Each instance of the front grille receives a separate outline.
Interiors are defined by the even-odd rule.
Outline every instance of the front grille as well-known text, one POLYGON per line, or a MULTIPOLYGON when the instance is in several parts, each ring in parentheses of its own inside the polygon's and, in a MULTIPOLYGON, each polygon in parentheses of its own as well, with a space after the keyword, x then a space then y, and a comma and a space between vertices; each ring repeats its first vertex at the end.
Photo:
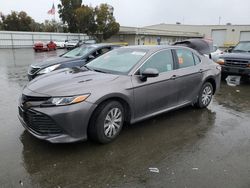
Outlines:
POLYGON ((46 101, 52 97, 41 97, 33 96, 29 96, 22 94, 22 101, 23 103, 28 102, 35 102, 42 101, 40 102, 45 101, 46 101))
POLYGON ((233 67, 239 67, 244 68, 248 67, 249 62, 248 61, 240 60, 225 60, 225 65, 233 67))
POLYGON ((28 127, 30 129, 36 133, 40 134, 41 135, 56 134, 60 134, 63 132, 50 117, 46 115, 31 109, 23 110, 20 109, 19 112, 20 116, 21 116, 28 127))
POLYGON ((36 73, 36 72, 40 70, 40 67, 36 67, 30 66, 28 73, 32 75, 36 73))

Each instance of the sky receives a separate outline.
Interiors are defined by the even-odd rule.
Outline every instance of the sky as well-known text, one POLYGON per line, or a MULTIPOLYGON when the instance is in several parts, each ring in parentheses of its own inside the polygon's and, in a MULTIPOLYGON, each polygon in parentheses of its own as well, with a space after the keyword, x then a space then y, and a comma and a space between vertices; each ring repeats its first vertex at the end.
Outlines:
MULTIPOLYGON (((219 19, 221 24, 231 23, 234 24, 250 24, 250 0, 172 0, 83 0, 84 4, 95 6, 104 3, 108 3, 114 7, 114 15, 117 21, 123 26, 130 26, 139 27, 157 24, 161 23, 174 24, 177 22, 181 22, 183 24, 196 24, 200 25, 215 24, 219 24, 219 19)), ((54 1, 57 12, 57 6, 60 2, 60 0, 0 0, 0 12, 7 14, 11 12, 11 10, 18 11, 22 10, 26 12, 34 19, 38 22, 42 22, 46 19, 51 19, 54 17, 46 13, 50 10, 54 1)), ((56 12, 56 21, 60 20, 56 12)))

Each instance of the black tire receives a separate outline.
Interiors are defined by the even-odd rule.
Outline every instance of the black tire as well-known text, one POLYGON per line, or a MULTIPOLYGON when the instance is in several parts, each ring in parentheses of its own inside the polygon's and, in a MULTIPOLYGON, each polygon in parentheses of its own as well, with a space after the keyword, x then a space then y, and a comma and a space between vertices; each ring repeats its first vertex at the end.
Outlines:
POLYGON ((199 93, 198 99, 195 105, 196 106, 199 108, 206 108, 210 103, 212 99, 213 93, 213 87, 211 83, 207 82, 203 84, 199 93))
POLYGON ((100 105, 97 109, 92 116, 88 129, 88 135, 90 139, 100 143, 104 144, 108 143, 112 141, 118 136, 122 129, 122 127, 124 123, 124 119, 125 115, 123 106, 117 101, 107 101, 100 105), (116 112, 117 109, 117 113, 116 115, 120 114, 121 115, 116 117, 118 118, 111 121, 107 120, 113 116, 111 114, 116 112), (119 119, 120 120, 118 123, 117 119, 119 119))

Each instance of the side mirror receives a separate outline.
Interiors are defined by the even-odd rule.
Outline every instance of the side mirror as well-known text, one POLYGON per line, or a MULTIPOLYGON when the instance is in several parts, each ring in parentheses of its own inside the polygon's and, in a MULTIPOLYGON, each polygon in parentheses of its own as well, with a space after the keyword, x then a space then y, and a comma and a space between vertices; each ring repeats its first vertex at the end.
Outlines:
POLYGON ((146 81, 147 79, 147 78, 151 77, 155 77, 159 76, 159 71, 156 69, 152 68, 148 68, 146 69, 141 73, 141 77, 140 77, 142 81, 146 81))
POLYGON ((212 54, 210 52, 209 57, 209 59, 212 59, 212 54))
POLYGON ((232 53, 233 50, 235 46, 230 46, 227 50, 228 53, 232 53))
POLYGON ((93 60, 94 59, 96 58, 92 55, 89 55, 87 59, 89 61, 93 60))

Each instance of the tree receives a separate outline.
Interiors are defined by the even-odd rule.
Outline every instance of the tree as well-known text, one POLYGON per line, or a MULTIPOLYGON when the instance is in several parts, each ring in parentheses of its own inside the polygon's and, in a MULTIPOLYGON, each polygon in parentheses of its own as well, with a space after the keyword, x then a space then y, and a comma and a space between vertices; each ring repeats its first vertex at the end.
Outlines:
POLYGON ((76 9, 80 8, 82 3, 82 0, 61 0, 61 4, 58 5, 58 10, 59 8, 58 14, 59 12, 59 16, 62 20, 64 25, 66 23, 68 26, 68 30, 73 33, 79 32, 79 27, 77 26, 77 22, 76 9))
POLYGON ((35 21, 29 16, 28 16, 26 12, 22 11, 18 13, 19 12, 12 11, 11 14, 7 15, 8 16, 2 15, 1 16, 2 22, 2 26, 4 30, 19 31, 31 31, 31 24, 35 21))
POLYGON ((85 33, 89 35, 95 36, 100 42, 109 38, 113 35, 119 32, 120 25, 116 21, 113 15, 113 7, 107 4, 102 4, 94 8, 86 5, 82 5, 82 0, 61 0, 61 4, 58 5, 59 10, 58 13, 64 24, 67 23, 69 32, 80 32, 85 33))
POLYGON ((116 21, 113 15, 113 7, 107 4, 101 4, 100 6, 95 8, 96 20, 97 27, 96 36, 101 43, 103 39, 104 40, 105 40, 109 38, 113 35, 119 32, 120 25, 116 21))
POLYGON ((58 27, 58 23, 54 20, 50 21, 49 20, 45 20, 44 24, 43 25, 43 31, 46 32, 57 32, 58 27))
POLYGON ((31 31, 36 32, 43 32, 44 25, 42 24, 44 23, 38 23, 33 20, 31 24, 30 23, 31 31))
POLYGON ((86 33, 86 34, 91 35, 95 34, 97 27, 95 21, 95 13, 93 8, 88 6, 82 5, 80 8, 76 9, 76 15, 77 25, 79 29, 79 32, 86 33))

